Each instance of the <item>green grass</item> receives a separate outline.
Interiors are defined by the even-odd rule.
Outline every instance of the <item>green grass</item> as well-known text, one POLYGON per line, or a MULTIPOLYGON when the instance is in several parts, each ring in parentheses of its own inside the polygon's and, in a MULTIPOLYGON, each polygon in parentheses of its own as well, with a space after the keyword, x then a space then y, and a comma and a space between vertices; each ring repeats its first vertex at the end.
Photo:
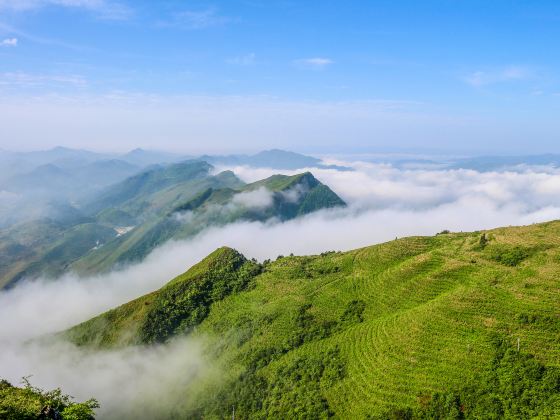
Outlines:
MULTIPOLYGON (((210 378, 191 389, 197 403, 191 408, 190 415, 221 419, 235 404, 240 417, 321 417, 360 418, 386 416, 390 412, 405 416, 408 410, 435 399, 434 395, 462 389, 487 372, 496 356, 493 340, 497 336, 510 348, 515 348, 519 339, 520 349, 548 369, 560 368, 560 221, 526 227, 497 229, 486 233, 487 243, 480 245, 481 232, 407 238, 344 253, 332 252, 317 256, 284 257, 272 262, 265 262, 241 291, 231 290, 212 300, 203 317, 194 317, 186 330, 208 343, 207 357, 222 374, 219 380, 210 378)), ((121 337, 136 333, 134 343, 148 343, 130 323, 146 323, 149 318, 142 302, 153 298, 148 296, 117 309, 123 319, 112 323, 109 313, 101 316, 104 322, 90 321, 71 330, 68 336, 81 345, 112 347, 132 342, 120 339, 98 340, 100 336, 121 337)), ((204 277, 208 269, 203 265, 193 269, 204 277)), ((189 282, 189 272, 180 281, 189 282)))
POLYGON ((273 192, 277 192, 286 190, 304 181, 312 188, 318 185, 318 181, 313 177, 311 173, 308 172, 291 176, 281 175, 273 175, 265 179, 251 183, 244 187, 244 191, 252 191, 264 187, 273 192))
POLYGON ((214 302, 220 301, 230 294, 239 292, 248 287, 251 280, 260 270, 258 264, 247 260, 240 254, 228 248, 220 248, 182 275, 176 278, 159 290, 116 308, 71 329, 65 333, 66 337, 78 345, 94 345, 100 347, 108 347, 135 344, 161 343, 178 334, 183 334, 190 331, 207 317, 214 302))
POLYGON ((212 167, 208 163, 200 161, 186 161, 180 163, 154 168, 128 178, 114 185, 107 188, 86 205, 86 211, 90 214, 96 214, 105 209, 120 206, 136 198, 148 195, 185 181, 207 177, 212 167))

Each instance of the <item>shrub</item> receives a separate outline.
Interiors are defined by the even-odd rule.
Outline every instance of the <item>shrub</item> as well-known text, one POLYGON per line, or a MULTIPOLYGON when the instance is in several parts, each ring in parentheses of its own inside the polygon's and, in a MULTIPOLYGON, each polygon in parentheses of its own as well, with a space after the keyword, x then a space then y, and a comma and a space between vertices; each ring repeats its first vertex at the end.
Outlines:
POLYGON ((70 420, 94 420, 95 408, 99 408, 98 402, 94 399, 79 403, 73 402, 71 397, 62 393, 59 388, 51 391, 45 391, 30 384, 28 378, 23 378, 24 388, 15 387, 5 380, 0 380, 0 418, 5 419, 37 419, 35 418, 70 420))
POLYGON ((491 259, 497 262, 506 266, 513 267, 518 265, 533 254, 534 250, 524 247, 518 246, 496 245, 489 249, 489 255, 491 259))

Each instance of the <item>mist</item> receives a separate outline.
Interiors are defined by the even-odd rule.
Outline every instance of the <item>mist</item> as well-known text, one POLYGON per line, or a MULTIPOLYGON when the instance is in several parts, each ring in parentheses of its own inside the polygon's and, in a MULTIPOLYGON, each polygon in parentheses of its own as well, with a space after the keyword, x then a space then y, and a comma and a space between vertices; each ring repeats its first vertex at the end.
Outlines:
POLYGON ((173 418, 174 411, 184 404, 189 404, 189 396, 185 391, 194 380, 202 375, 207 375, 199 343, 192 339, 182 338, 164 345, 148 347, 133 347, 120 350, 100 351, 88 351, 58 340, 54 340, 25 343, 2 343, 0 362, 3 377, 7 377, 14 384, 18 384, 23 371, 32 376, 29 379, 33 385, 49 390, 62 387, 63 392, 68 393, 81 402, 93 396, 101 403, 101 408, 97 410, 98 418, 120 419, 127 418, 173 418))
MULTIPOLYGON (((63 330, 100 313, 160 287, 220 246, 231 246, 248 257, 262 260, 288 254, 314 254, 331 250, 348 250, 412 235, 432 235, 445 229, 453 231, 471 231, 507 225, 523 225, 560 218, 560 171, 553 168, 522 168, 514 172, 479 172, 468 170, 401 170, 390 165, 359 162, 337 162, 352 167, 354 171, 309 168, 317 178, 328 185, 347 202, 348 207, 320 211, 291 221, 245 222, 207 229, 190 240, 168 242, 151 253, 142 263, 90 278, 81 278, 70 273, 55 281, 43 279, 24 282, 11 290, 0 292, 0 344, 3 350, 0 356, 0 375, 16 384, 22 376, 33 375, 31 383, 46 388, 61 387, 66 392, 80 399, 95 397, 101 402, 100 418, 118 418, 138 410, 154 410, 188 400, 187 387, 213 369, 205 358, 201 339, 182 338, 163 346, 96 352, 77 348, 70 344, 51 339, 43 341, 43 336, 63 330)), ((248 183, 278 172, 267 168, 233 167, 234 172, 248 183)), ((269 205, 269 197, 265 192, 258 190, 237 197, 240 204, 258 207, 269 205)))

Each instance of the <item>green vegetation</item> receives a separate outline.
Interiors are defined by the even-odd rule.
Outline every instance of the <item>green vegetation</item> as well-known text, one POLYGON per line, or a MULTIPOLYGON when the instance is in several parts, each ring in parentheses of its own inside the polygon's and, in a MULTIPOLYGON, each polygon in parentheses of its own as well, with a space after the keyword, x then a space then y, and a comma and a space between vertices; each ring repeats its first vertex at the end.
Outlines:
POLYGON ((275 175, 264 180, 243 186, 239 180, 230 172, 225 172, 214 177, 197 179, 162 190, 151 196, 142 195, 123 204, 123 211, 145 220, 129 233, 112 241, 103 247, 89 253, 72 264, 72 269, 83 274, 97 272, 110 269, 116 265, 139 261, 145 257, 156 247, 171 239, 186 239, 199 233, 208 226, 221 226, 241 220, 264 221, 274 218, 287 220, 325 208, 344 206, 344 202, 326 186, 322 184, 309 173, 292 176, 275 175), (253 208, 235 202, 235 195, 254 191, 262 187, 271 193, 272 204, 264 208, 253 208))
POLYGON ((65 227, 59 223, 49 220, 44 220, 20 225, 0 233, 0 288, 14 283, 27 276, 31 277, 41 274, 47 276, 58 276, 69 266, 70 262, 82 256, 96 246, 101 245, 115 237, 115 232, 112 228, 96 223, 85 223, 70 227, 65 227))
POLYGON ((220 248, 182 275, 176 278, 161 289, 99 316, 75 327, 65 333, 67 338, 79 345, 95 343, 99 346, 109 346, 142 343, 146 344, 165 341, 175 335, 189 332, 206 318, 214 303, 233 293, 237 293, 247 288, 251 280, 260 270, 260 266, 254 262, 246 260, 240 253, 228 248, 220 248))
POLYGON ((86 208, 91 215, 95 214, 105 209, 119 206, 126 202, 135 198, 153 193, 183 182, 208 176, 212 167, 208 163, 200 161, 188 161, 181 163, 162 167, 145 171, 137 175, 130 177, 123 181, 107 189, 88 204, 86 208))
POLYGON ((491 259, 504 265, 512 267, 516 266, 536 252, 543 247, 528 247, 516 245, 517 246, 505 245, 495 245, 487 249, 487 253, 491 259))
POLYGON ((411 237, 348 252, 329 252, 316 256, 290 256, 258 264, 248 261, 233 250, 221 249, 159 291, 149 294, 65 332, 67 338, 82 346, 105 348, 165 341, 171 336, 185 334, 203 339, 208 360, 218 374, 203 378, 186 391, 193 397, 184 413, 185 417, 223 418, 230 415, 234 406, 237 418, 447 418, 557 418, 559 414, 560 318, 558 313, 560 290, 560 221, 524 227, 498 229, 484 233, 485 243, 481 247, 481 233, 447 233, 431 237, 411 237))
POLYGON ((95 399, 91 399, 82 403, 77 403, 72 401, 72 397, 63 394, 61 390, 57 389, 50 391, 45 391, 31 385, 27 378, 24 378, 24 388, 15 387, 5 380, 0 380, 0 418, 7 420, 33 420, 37 419, 86 420, 93 420, 94 416, 94 410, 100 406, 95 399))
POLYGON ((188 161, 176 164, 152 168, 108 188, 84 206, 83 210, 89 217, 72 216, 73 223, 43 221, 17 226, 0 235, 0 287, 11 285, 24 278, 42 276, 55 277, 70 269, 82 275, 94 274, 143 259, 156 247, 171 239, 185 239, 193 236, 210 226, 221 226, 241 220, 264 221, 274 218, 287 220, 322 209, 346 205, 338 196, 308 173, 292 176, 276 175, 255 183, 246 185, 229 170, 211 176, 212 165, 201 161, 188 161), (235 200, 238 194, 250 192, 264 187, 271 195, 271 205, 264 208, 253 208, 235 200))
POLYGON ((420 406, 415 409, 410 408, 391 411, 380 418, 439 419, 459 420, 464 419, 506 419, 560 418, 560 366, 545 366, 532 355, 515 350, 512 344, 499 339, 494 340, 495 354, 490 364, 467 385, 457 390, 433 394, 420 399, 420 406))

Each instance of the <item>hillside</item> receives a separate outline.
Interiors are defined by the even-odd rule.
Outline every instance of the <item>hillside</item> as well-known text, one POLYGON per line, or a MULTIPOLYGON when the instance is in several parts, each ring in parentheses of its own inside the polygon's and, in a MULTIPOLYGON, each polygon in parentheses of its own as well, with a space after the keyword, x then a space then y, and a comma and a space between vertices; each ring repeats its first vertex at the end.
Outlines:
POLYGON ((229 170, 213 175, 213 167, 206 162, 196 161, 185 162, 152 168, 107 188, 95 196, 79 210, 69 206, 58 206, 58 216, 51 212, 52 217, 15 226, 0 233, 0 250, 6 251, 0 257, 0 287, 12 286, 22 279, 43 276, 56 277, 69 269, 83 275, 99 273, 133 262, 141 261, 155 248, 171 239, 184 239, 194 236, 210 226, 221 226, 238 221, 288 220, 323 209, 346 205, 328 186, 322 184, 309 173, 290 176, 278 175, 250 184, 245 184, 229 170))
POLYGON ((63 335, 78 345, 104 349, 128 345, 165 342, 176 335, 187 334, 205 339, 208 358, 221 375, 201 379, 189 392, 197 396, 195 404, 183 408, 186 415, 208 418, 222 418, 234 405, 238 418, 324 418, 332 416, 343 418, 558 418, 560 411, 560 221, 545 224, 472 233, 443 233, 434 237, 412 237, 343 253, 331 252, 316 256, 284 257, 258 265, 230 249, 221 249, 163 288, 70 329, 63 335))
POLYGON ((188 161, 181 163, 172 165, 157 167, 144 171, 112 186, 94 197, 84 207, 85 211, 90 214, 94 214, 106 208, 118 206, 128 201, 183 182, 207 177, 212 167, 207 162, 197 162, 188 161))
POLYGON ((107 243, 102 247, 89 253, 72 265, 72 269, 84 275, 110 269, 116 265, 139 261, 155 248, 170 239, 185 239, 193 236, 210 226, 221 226, 238 221, 263 221, 271 219, 287 220, 322 209, 346 205, 331 189, 317 181, 310 172, 293 176, 276 175, 256 183, 245 185, 231 172, 227 171, 216 176, 193 180, 187 185, 188 189, 182 184, 162 190, 151 196, 140 195, 141 200, 129 200, 117 208, 137 219, 142 218, 133 230, 107 243), (152 217, 145 216, 152 210, 152 217))

